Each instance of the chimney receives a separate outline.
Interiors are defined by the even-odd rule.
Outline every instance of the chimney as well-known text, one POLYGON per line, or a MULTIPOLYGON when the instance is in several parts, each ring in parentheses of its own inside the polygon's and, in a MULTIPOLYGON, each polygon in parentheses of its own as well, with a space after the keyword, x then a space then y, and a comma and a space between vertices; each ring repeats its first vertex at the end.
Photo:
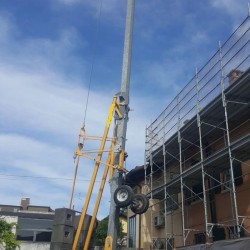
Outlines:
POLYGON ((30 198, 22 198, 21 200, 21 204, 20 204, 22 208, 22 210, 28 210, 28 206, 30 205, 30 198))
POLYGON ((236 69, 234 69, 230 71, 228 75, 227 75, 229 79, 229 83, 230 85, 234 83, 244 72, 236 69))

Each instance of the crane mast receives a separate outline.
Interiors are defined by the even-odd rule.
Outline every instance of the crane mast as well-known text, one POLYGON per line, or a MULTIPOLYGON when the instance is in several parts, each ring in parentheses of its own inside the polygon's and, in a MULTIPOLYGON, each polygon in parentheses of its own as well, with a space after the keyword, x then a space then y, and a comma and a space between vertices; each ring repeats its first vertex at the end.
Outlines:
POLYGON ((109 217, 107 237, 105 243, 105 250, 115 250, 117 243, 117 234, 119 223, 119 213, 121 207, 133 206, 135 213, 142 211, 141 206, 143 209, 148 206, 148 202, 141 201, 143 198, 134 196, 132 188, 123 184, 123 175, 126 171, 124 168, 124 163, 126 156, 125 147, 129 108, 129 98, 130 76, 131 62, 132 40, 134 13, 134 8, 135 0, 127 0, 127 8, 126 21, 125 36, 123 56, 122 74, 121 81, 121 91, 115 95, 111 104, 103 135, 102 137, 90 136, 86 135, 84 126, 81 128, 78 141, 78 149, 74 151, 77 159, 69 206, 71 208, 79 160, 79 156, 94 160, 95 164, 84 204, 79 221, 75 236, 73 241, 72 250, 76 250, 78 246, 81 233, 92 194, 100 164, 104 164, 105 168, 103 172, 102 181, 100 185, 98 194, 83 249, 88 250, 96 219, 97 214, 108 172, 110 170, 110 183, 111 197, 109 217), (99 150, 83 150, 83 146, 88 139, 96 139, 101 141, 99 150), (114 116, 114 130, 112 138, 108 138, 109 129, 112 122, 114 116), (106 163, 101 160, 104 152, 108 153, 108 154, 106 163), (110 147, 107 151, 105 147, 106 141, 111 141, 110 147), (98 153, 96 158, 90 156, 91 153, 98 153))
MULTIPOLYGON (((121 152, 125 153, 125 149, 127 126, 128 121, 129 105, 129 100, 130 78, 131 64, 132 42, 133 31, 134 15, 134 10, 135 0, 127 0, 127 5, 126 22, 124 43, 123 60, 121 82, 121 92, 116 95, 119 99, 119 103, 120 102, 125 104, 120 108, 121 118, 115 116, 115 125, 117 129, 117 138, 115 148, 115 154, 114 165, 117 166, 119 165, 120 156, 121 152)), ((117 238, 117 234, 119 223, 119 216, 120 208, 116 206, 113 198, 115 190, 122 185, 122 172, 117 167, 114 171, 110 181, 110 186, 111 196, 109 217, 108 230, 107 236, 112 238, 112 250, 116 249, 117 238)))

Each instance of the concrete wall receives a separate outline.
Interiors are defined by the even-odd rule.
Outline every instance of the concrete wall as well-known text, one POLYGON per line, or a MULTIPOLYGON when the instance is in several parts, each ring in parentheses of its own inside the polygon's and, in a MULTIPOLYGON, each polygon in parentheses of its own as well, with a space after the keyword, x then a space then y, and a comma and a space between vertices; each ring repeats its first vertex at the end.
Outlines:
POLYGON ((28 206, 27 209, 28 211, 39 212, 50 212, 50 208, 49 207, 37 206, 28 206))
POLYGON ((21 210, 23 209, 19 206, 5 205, 0 205, 0 211, 3 212, 16 212, 21 210))
POLYGON ((50 243, 44 243, 40 242, 42 243, 36 242, 37 243, 29 242, 21 242, 20 245, 20 250, 50 250, 50 243))

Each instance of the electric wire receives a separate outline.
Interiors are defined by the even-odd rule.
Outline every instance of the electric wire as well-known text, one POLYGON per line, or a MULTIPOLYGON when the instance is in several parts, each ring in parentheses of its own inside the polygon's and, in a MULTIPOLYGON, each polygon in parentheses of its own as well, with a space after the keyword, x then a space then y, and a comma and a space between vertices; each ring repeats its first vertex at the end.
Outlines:
MULTIPOLYGON (((71 181, 72 181, 72 178, 67 178, 55 177, 39 176, 23 175, 4 174, 0 174, 0 179, 10 179, 15 178, 13 179, 23 178, 40 179, 56 180, 71 181)), ((82 182, 88 182, 91 180, 89 179, 80 179, 77 181, 82 182)), ((101 182, 101 180, 96 180, 96 182, 101 182)))
MULTIPOLYGON (((90 55, 92 55, 90 66, 89 78, 89 82, 88 86, 86 102, 85 107, 83 120, 83 124, 81 129, 85 130, 85 126, 87 113, 89 100, 90 92, 92 81, 93 72, 95 59, 95 51, 97 42, 97 38, 99 33, 100 28, 100 24, 102 8, 102 0, 99 0, 99 7, 97 20, 96 29, 93 39, 93 43, 91 43, 90 55)), ((70 209, 72 204, 74 193, 74 191, 76 180, 78 169, 79 159, 80 159, 78 155, 77 162, 75 168, 74 178, 72 179, 73 183, 72 188, 69 205, 69 207, 70 209)))
POLYGON ((102 10, 102 5, 103 1, 102 0, 98 1, 100 2, 99 6, 97 22, 96 29, 94 37, 94 42, 92 43, 91 50, 92 57, 91 62, 90 68, 89 83, 88 88, 86 101, 84 115, 83 123, 83 127, 85 127, 85 125, 87 114, 89 99, 91 86, 92 82, 93 72, 95 60, 95 54, 94 52, 96 47, 98 35, 99 35, 100 27, 101 14, 102 10))

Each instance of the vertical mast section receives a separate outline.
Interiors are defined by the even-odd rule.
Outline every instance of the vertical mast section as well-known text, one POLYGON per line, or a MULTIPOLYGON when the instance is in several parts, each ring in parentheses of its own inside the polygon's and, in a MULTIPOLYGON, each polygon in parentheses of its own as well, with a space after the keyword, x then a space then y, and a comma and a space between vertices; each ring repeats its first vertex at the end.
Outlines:
MULTIPOLYGON (((125 104, 119 108, 122 115, 121 119, 116 117, 115 118, 115 125, 117 129, 117 137, 114 155, 115 155, 114 163, 115 167, 119 165, 120 153, 125 151, 126 135, 128 118, 129 108, 129 99, 130 79, 131 63, 132 41, 133 30, 134 14, 134 10, 135 0, 127 0, 127 9, 126 20, 125 35, 123 57, 123 61, 121 83, 121 92, 117 94, 118 102, 125 104)), ((112 249, 115 250, 117 243, 117 233, 119 226, 119 215, 120 209, 116 205, 114 201, 114 193, 117 188, 122 184, 122 173, 119 169, 115 169, 111 178, 110 182, 110 186, 111 196, 109 217, 108 230, 108 236, 112 236, 112 249)))

